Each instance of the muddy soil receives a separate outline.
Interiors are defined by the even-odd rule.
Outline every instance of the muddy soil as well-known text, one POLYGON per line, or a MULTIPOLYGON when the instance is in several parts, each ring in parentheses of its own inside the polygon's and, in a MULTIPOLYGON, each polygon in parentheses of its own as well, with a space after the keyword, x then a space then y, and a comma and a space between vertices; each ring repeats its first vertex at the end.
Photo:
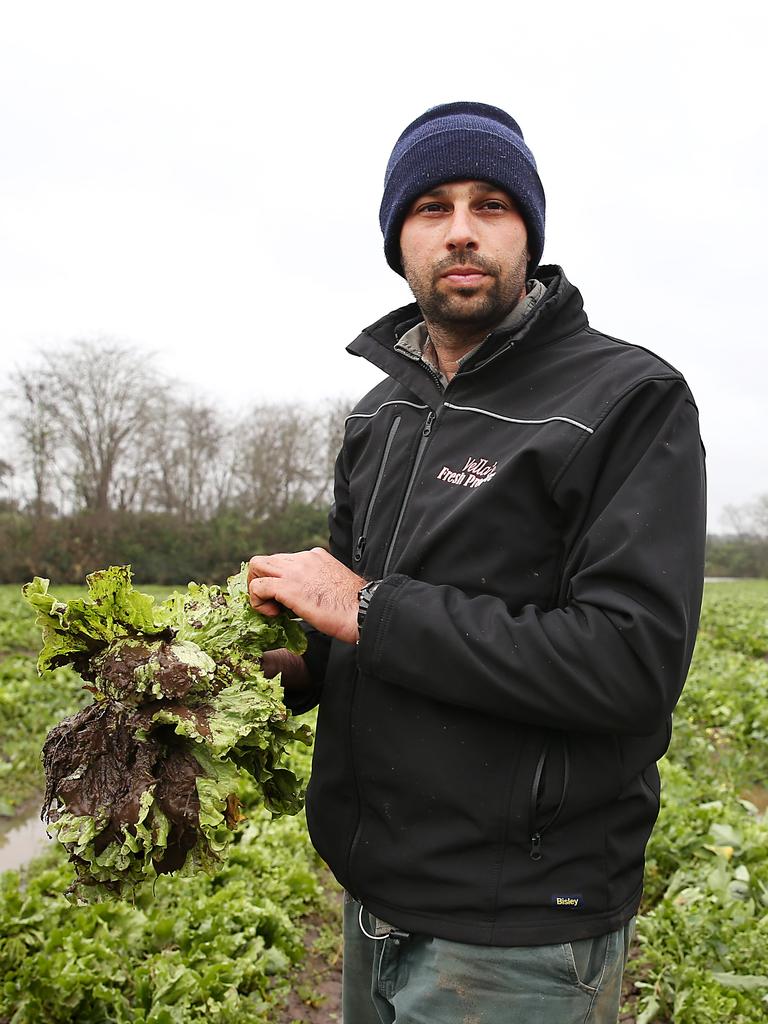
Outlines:
POLYGON ((742 798, 747 800, 753 804, 757 809, 759 813, 765 813, 768 809, 768 787, 757 785, 745 791, 740 794, 742 798))
POLYGON ((341 1024, 341 998, 343 894, 329 871, 321 869, 321 881, 325 891, 320 908, 304 919, 306 957, 294 971, 289 981, 289 988, 283 1004, 273 1020, 275 1024, 341 1024))
POLYGON ((291 980, 291 990, 275 1024, 341 1024, 341 977, 342 965, 340 947, 329 951, 324 943, 319 949, 317 944, 324 921, 318 916, 313 916, 308 919, 306 938, 308 950, 306 958, 296 971, 291 980))

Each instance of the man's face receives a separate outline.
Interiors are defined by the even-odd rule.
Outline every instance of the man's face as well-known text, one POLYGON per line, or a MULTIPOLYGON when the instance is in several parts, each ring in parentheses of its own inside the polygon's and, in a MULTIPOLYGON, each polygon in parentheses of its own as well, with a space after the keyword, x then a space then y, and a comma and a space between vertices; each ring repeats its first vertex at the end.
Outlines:
POLYGON ((526 269, 528 260, 526 227, 515 203, 506 192, 487 182, 467 180, 439 185, 420 196, 411 206, 404 220, 400 236, 401 256, 406 279, 427 321, 451 328, 460 326, 493 329, 525 294, 526 269))

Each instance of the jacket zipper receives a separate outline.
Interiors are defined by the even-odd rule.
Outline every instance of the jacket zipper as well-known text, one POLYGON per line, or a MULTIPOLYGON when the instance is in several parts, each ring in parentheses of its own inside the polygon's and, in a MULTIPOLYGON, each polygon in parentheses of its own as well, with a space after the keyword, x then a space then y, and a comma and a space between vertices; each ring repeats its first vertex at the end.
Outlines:
POLYGON ((537 802, 543 774, 549 751, 549 740, 545 743, 538 760, 531 787, 529 807, 530 857, 534 862, 542 859, 542 838, 545 832, 551 828, 560 816, 564 805, 569 782, 570 766, 570 757, 568 749, 567 740, 563 737, 563 780, 560 798, 558 805, 548 822, 536 829, 537 802))
POLYGON ((393 421, 390 427, 373 489, 371 493, 362 528, 355 547, 353 558, 355 562, 359 562, 362 558, 364 552, 373 511, 395 437, 402 418, 398 415, 393 421))
POLYGON ((425 368, 441 394, 445 391, 445 387, 438 371, 429 363, 422 359, 421 363, 425 368))
MULTIPOLYGON (((421 462, 424 450, 429 439, 436 416, 435 411, 429 411, 423 428, 414 463, 399 512, 395 528, 386 556, 382 576, 386 573, 411 491, 421 462)), ((400 416, 393 423, 388 435, 385 449, 366 513, 361 535, 358 541, 354 555, 356 561, 358 550, 361 558, 365 545, 365 538, 377 492, 378 491, 395 434, 399 425, 400 416)), ((354 853, 359 841, 362 828, 362 802, 358 777, 354 762, 354 753, 350 747, 350 756, 358 808, 357 823, 347 853, 347 878, 352 882, 352 862, 354 853)), ((354 712, 354 699, 357 688, 357 674, 350 708, 350 719, 354 712)))
POLYGON ((414 463, 400 508, 393 534, 387 551, 381 576, 386 576, 407 506, 423 456, 425 448, 428 443, 437 413, 430 410, 425 422, 417 450, 414 463))

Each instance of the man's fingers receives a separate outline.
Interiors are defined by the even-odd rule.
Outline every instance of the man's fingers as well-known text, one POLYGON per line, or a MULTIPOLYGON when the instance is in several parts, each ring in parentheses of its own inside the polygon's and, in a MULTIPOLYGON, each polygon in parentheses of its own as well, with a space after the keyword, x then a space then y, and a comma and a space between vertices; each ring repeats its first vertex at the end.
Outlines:
POLYGON ((249 584, 254 579, 260 577, 281 577, 289 566, 285 560, 290 559, 294 556, 288 554, 278 553, 271 555, 260 555, 254 556, 249 560, 247 578, 249 584))
POLYGON ((263 556, 259 555, 250 559, 248 567, 248 589, 250 602, 253 609, 268 617, 274 617, 287 609, 275 598, 275 588, 277 584, 279 575, 279 569, 276 556, 263 556))
POLYGON ((250 602, 253 610, 258 612, 268 617, 273 617, 287 610, 284 605, 274 600, 262 598, 250 593, 250 602))
POLYGON ((257 576, 248 584, 249 597, 252 608, 266 616, 273 617, 288 609, 279 601, 278 589, 280 585, 279 579, 271 576, 257 576))
POLYGON ((259 555, 253 557, 249 560, 247 577, 249 586, 255 578, 267 575, 275 575, 270 570, 270 563, 272 560, 270 556, 259 555))
POLYGON ((251 603, 254 610, 267 617, 274 617, 287 610, 283 606, 278 604, 273 601, 267 601, 257 604, 256 605, 252 599, 251 603))

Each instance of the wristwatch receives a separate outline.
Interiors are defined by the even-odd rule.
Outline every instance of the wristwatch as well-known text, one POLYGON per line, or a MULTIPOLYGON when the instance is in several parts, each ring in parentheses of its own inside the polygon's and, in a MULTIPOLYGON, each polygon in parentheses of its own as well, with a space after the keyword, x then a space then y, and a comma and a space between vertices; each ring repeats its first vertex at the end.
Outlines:
POLYGON ((358 604, 357 623, 359 632, 361 632, 372 597, 382 580, 375 580, 367 583, 358 593, 358 604))

